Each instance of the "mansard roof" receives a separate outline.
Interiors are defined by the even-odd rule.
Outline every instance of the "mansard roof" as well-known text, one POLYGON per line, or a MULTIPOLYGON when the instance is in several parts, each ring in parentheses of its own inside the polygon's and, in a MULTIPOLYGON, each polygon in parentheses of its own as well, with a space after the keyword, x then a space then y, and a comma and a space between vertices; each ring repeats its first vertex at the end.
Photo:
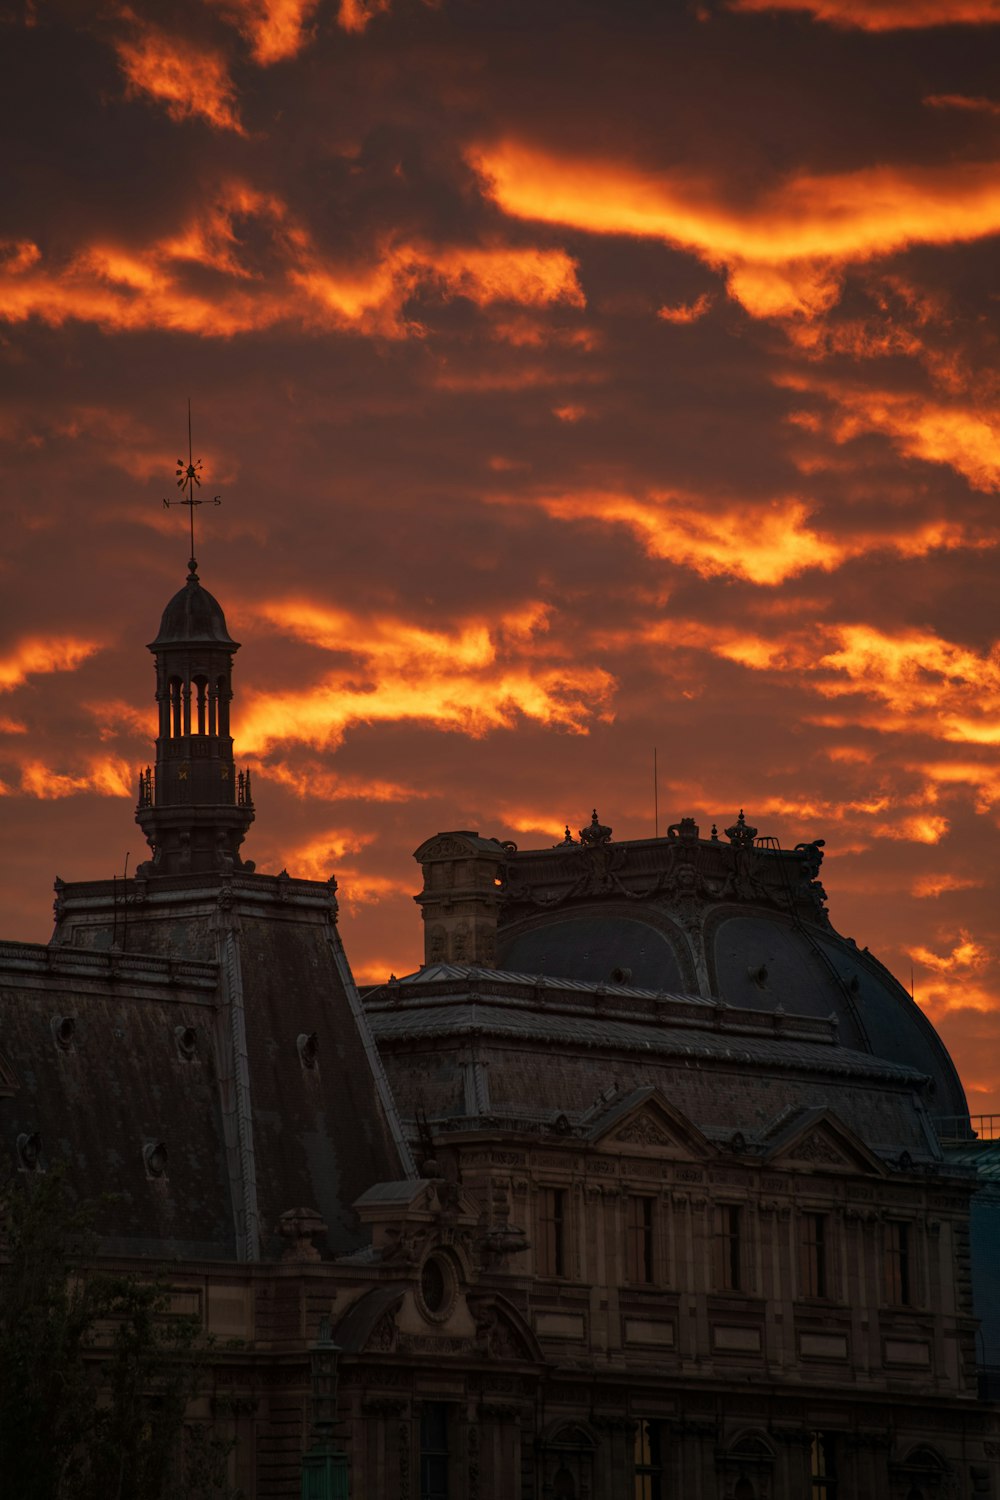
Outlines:
MULTIPOLYGON (((934 1080, 936 1113, 952 1116, 968 1114, 964 1091, 953 1064, 933 1025, 891 973, 868 950, 832 928, 819 875, 823 859, 823 839, 804 840, 787 850, 739 816, 720 838, 714 826, 707 839, 691 817, 670 826, 665 837, 615 841, 612 828, 596 819, 552 848, 526 849, 469 834, 465 863, 473 859, 475 847, 488 846, 491 875, 498 853, 501 859, 495 938, 495 962, 516 975, 534 973, 597 986, 619 976, 635 990, 720 998, 738 1009, 837 1018, 840 1040, 848 1047, 910 1068, 934 1080)), ((430 926, 439 920, 436 907, 454 896, 440 866, 450 835, 441 835, 416 851, 425 867, 425 889, 418 898, 430 926), (437 866, 427 866, 427 851, 434 847, 437 866)), ((463 892, 482 901, 482 891, 466 879, 463 892)))
POLYGON ((503 1007, 473 1002, 463 1006, 433 1006, 398 1013, 371 1012, 371 1027, 381 1045, 397 1040, 434 1039, 458 1034, 516 1038, 534 1042, 631 1051, 742 1064, 761 1064, 781 1068, 814 1068, 838 1075, 923 1082, 924 1076, 909 1067, 849 1049, 790 1041, 766 1041, 748 1037, 720 1036, 707 1031, 684 1031, 581 1017, 513 1015, 503 1007))

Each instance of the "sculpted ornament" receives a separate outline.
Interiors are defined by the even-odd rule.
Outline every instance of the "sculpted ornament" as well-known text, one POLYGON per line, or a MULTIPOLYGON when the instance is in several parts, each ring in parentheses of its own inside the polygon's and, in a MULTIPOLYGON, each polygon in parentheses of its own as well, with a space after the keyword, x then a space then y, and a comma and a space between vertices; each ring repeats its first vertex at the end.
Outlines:
POLYGON ((427 954, 428 962, 432 964, 445 962, 447 958, 447 935, 443 926, 437 924, 430 927, 427 934, 427 954))
POLYGON ((796 1158, 818 1165, 826 1164, 841 1167, 847 1164, 844 1155, 827 1139, 820 1132, 814 1132, 795 1146, 790 1154, 796 1158))
POLYGON ((665 1146, 673 1144, 671 1137, 662 1130, 648 1115, 642 1114, 624 1126, 613 1138, 617 1141, 654 1146, 665 1146))
POLYGON ((731 844, 741 847, 752 847, 758 831, 756 827, 746 824, 744 812, 741 807, 736 822, 724 830, 731 844))
POLYGON ((366 1352, 388 1353, 393 1351, 397 1344, 397 1331, 394 1314, 388 1310, 376 1325, 365 1346, 366 1352))
POLYGON ((596 809, 594 808, 590 825, 586 828, 579 831, 581 844, 590 847, 609 844, 611 840, 612 831, 611 827, 600 823, 596 809))

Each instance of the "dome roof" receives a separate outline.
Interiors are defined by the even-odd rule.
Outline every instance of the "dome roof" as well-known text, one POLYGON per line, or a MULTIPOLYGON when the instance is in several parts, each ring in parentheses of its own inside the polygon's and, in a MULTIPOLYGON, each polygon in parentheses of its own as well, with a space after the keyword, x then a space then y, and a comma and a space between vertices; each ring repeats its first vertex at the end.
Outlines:
POLYGON ((664 992, 689 991, 743 1010, 837 1018, 840 1045, 917 1069, 932 1080, 931 1113, 957 1117, 968 1113, 962 1085, 940 1036, 907 991, 869 951, 839 934, 830 924, 818 875, 823 849, 818 842, 783 851, 758 845, 735 824, 733 843, 699 839, 693 822, 665 839, 556 845, 555 849, 522 851, 507 857, 505 905, 497 934, 497 962, 501 968, 608 985, 627 973, 629 983, 664 992))
POLYGON ((222 608, 214 596, 201 586, 197 573, 191 570, 183 588, 174 595, 164 610, 156 639, 150 645, 151 651, 175 644, 196 644, 221 645, 235 650, 239 644, 230 637, 222 608))

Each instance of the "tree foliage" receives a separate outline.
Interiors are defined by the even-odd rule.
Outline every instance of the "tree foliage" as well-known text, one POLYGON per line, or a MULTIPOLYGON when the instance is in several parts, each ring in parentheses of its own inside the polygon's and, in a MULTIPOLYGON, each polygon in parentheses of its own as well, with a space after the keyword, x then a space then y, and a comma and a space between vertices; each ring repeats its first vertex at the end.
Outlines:
POLYGON ((218 1440, 209 1428, 185 1425, 185 1412, 200 1388, 206 1351, 197 1320, 171 1315, 163 1283, 92 1270, 94 1205, 71 1206, 62 1170, 16 1177, 3 1194, 0 1236, 0 1465, 4 1496, 14 1500, 196 1500, 224 1496, 229 1445, 218 1440))

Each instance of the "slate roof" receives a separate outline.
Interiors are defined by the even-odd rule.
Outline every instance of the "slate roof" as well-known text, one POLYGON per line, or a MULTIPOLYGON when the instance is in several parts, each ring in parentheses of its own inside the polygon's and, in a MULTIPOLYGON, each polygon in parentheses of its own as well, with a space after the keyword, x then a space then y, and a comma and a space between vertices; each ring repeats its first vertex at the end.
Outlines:
POLYGON ((609 1048, 723 1062, 763 1064, 783 1069, 802 1068, 852 1076, 919 1080, 924 1076, 911 1067, 838 1046, 773 1037, 761 1037, 620 1020, 592 1014, 550 1014, 470 999, 466 1003, 410 1005, 393 1010, 379 1009, 369 1012, 370 1025, 381 1043, 403 1040, 419 1040, 469 1034, 589 1048, 609 1048))
POLYGON ((609 995, 649 1000, 672 1000, 713 1009, 713 1002, 696 995, 670 992, 636 986, 583 980, 500 969, 487 969, 477 966, 437 963, 425 967, 413 973, 367 991, 366 1001, 388 998, 400 987, 431 987, 459 983, 490 989, 497 987, 525 987, 594 995, 609 995))

